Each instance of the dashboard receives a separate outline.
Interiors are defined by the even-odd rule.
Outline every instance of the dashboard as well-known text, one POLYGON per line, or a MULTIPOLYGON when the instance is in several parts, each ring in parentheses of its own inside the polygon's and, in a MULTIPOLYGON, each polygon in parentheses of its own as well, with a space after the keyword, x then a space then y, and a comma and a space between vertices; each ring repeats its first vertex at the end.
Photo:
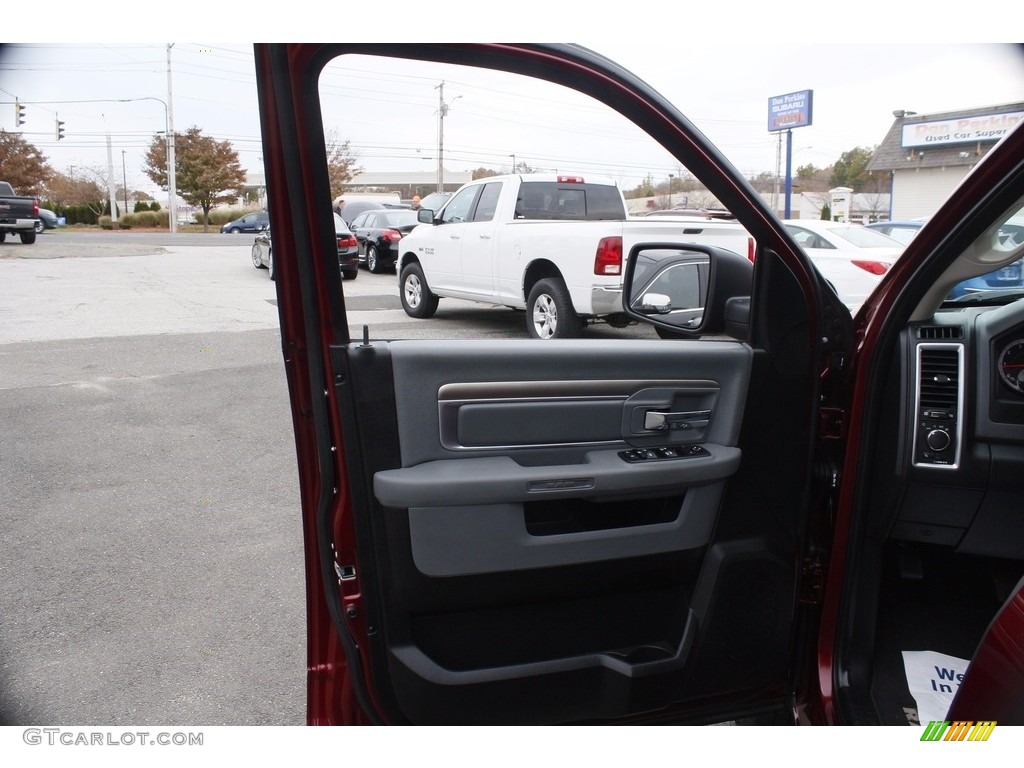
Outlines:
POLYGON ((888 534, 893 539, 941 545, 962 553, 1024 560, 1024 298, 1006 306, 941 309, 930 321, 912 324, 904 333, 901 348, 902 423, 897 451, 897 473, 902 479, 895 499, 896 511, 888 534))

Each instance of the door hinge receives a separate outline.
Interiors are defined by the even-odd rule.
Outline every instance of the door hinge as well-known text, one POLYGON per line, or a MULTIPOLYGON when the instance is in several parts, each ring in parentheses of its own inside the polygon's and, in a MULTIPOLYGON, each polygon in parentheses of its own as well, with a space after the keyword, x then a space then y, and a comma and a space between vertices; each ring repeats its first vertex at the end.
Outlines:
POLYGON ((834 440, 840 440, 844 438, 846 434, 846 423, 847 415, 844 409, 836 407, 823 406, 819 410, 820 427, 819 428, 820 434, 823 439, 834 440))
POLYGON ((825 565, 823 559, 820 555, 814 555, 805 558, 802 566, 799 592, 801 604, 810 605, 819 605, 822 599, 824 585, 825 565))

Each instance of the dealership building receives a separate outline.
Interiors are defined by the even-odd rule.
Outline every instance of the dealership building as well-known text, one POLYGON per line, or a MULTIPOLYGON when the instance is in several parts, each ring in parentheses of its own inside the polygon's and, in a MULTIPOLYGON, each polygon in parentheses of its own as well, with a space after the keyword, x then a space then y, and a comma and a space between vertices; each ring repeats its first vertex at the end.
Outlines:
POLYGON ((892 179, 890 220, 923 218, 932 215, 968 173, 996 143, 1024 118, 1024 101, 963 111, 925 114, 904 110, 894 110, 895 121, 866 168, 870 171, 889 173, 892 179))

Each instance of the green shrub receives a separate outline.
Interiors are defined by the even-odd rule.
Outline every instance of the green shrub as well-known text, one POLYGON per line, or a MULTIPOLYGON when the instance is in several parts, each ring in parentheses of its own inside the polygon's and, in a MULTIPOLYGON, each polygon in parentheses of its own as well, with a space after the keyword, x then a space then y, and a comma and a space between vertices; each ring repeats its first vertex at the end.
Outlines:
POLYGON ((65 206, 63 214, 65 217, 67 225, 81 224, 94 225, 98 223, 97 215, 93 209, 85 205, 65 206))
POLYGON ((150 204, 150 211, 157 212, 161 211, 161 206, 159 202, 154 200, 150 204))
MULTIPOLYGON (((246 208, 248 209, 225 209, 211 210, 209 216, 209 223, 218 227, 252 212, 260 209, 246 208)), ((201 212, 196 215, 196 222, 202 224, 202 217, 201 212)))
POLYGON ((108 215, 103 215, 98 218, 98 223, 101 228, 105 230, 113 230, 112 218, 108 215))
POLYGON ((146 209, 123 217, 119 220, 123 229, 133 227, 155 229, 168 229, 168 217, 166 213, 160 212, 156 212, 146 209))

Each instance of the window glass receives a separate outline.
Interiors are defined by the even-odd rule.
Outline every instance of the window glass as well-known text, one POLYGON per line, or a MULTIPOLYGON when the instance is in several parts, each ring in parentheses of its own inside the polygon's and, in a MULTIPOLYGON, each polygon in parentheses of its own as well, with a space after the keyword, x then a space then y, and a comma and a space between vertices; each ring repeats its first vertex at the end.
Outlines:
POLYGON ((444 210, 443 217, 443 221, 447 223, 464 221, 468 220, 474 203, 481 188, 480 186, 474 186, 463 190, 456 194, 449 203, 444 210))
POLYGON ((493 219, 498 203, 499 197, 502 187, 500 182, 485 184, 483 189, 473 217, 474 221, 489 221, 493 219))

